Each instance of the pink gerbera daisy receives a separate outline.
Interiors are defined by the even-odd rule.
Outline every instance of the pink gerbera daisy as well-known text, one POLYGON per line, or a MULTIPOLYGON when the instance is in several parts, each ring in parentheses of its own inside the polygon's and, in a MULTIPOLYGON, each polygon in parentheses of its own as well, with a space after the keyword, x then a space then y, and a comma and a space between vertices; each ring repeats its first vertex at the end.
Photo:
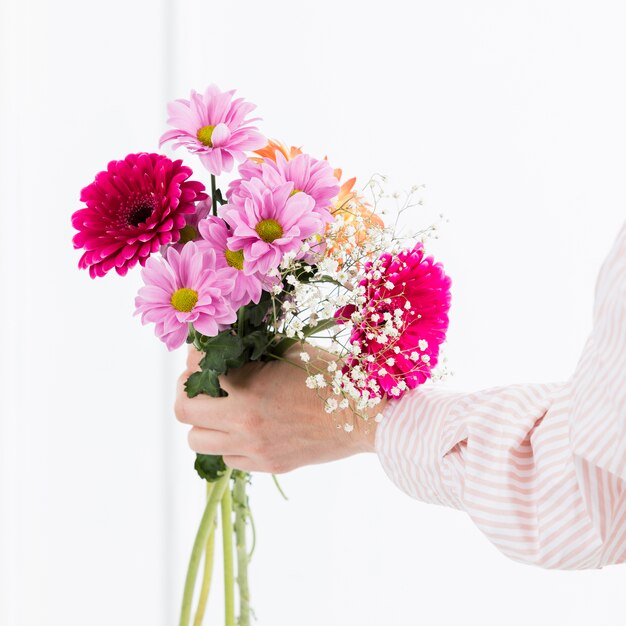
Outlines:
POLYGON ((307 154, 299 154, 289 160, 280 152, 276 152, 275 159, 265 157, 260 164, 250 161, 243 163, 239 170, 241 180, 234 181, 229 188, 228 197, 237 203, 241 197, 246 195, 246 191, 241 182, 253 178, 261 178, 268 187, 276 187, 287 182, 292 182, 294 186, 294 193, 303 193, 311 197, 315 202, 314 209, 326 224, 332 220, 330 209, 340 190, 339 183, 332 167, 326 160, 317 160, 307 154))
POLYGON ((233 308, 237 309, 252 302, 256 304, 260 301, 263 288, 263 279, 257 274, 247 274, 243 272, 244 262, 244 254, 243 250, 232 251, 229 247, 229 238, 231 234, 225 221, 218 217, 210 216, 199 223, 199 231, 202 237, 197 246, 204 250, 214 250, 216 260, 216 268, 223 270, 223 274, 232 282, 232 289, 230 297, 233 308))
POLYGON ((169 141, 174 141, 174 147, 185 146, 190 152, 198 155, 205 168, 213 175, 218 175, 223 171, 230 172, 235 162, 241 162, 246 158, 245 151, 261 148, 267 141, 252 123, 260 118, 245 119, 247 115, 256 108, 256 105, 246 102, 242 98, 234 99, 235 90, 221 92, 217 86, 211 84, 202 95, 192 90, 189 100, 179 99, 168 104, 168 123, 176 128, 163 134, 160 140, 160 146, 169 141))
POLYGON ((353 327, 350 343, 357 346, 356 354, 349 357, 345 370, 349 375, 357 363, 367 377, 353 380, 357 387, 373 389, 380 387, 388 396, 399 397, 405 391, 425 382, 431 375, 431 371, 437 364, 440 344, 445 340, 450 302, 450 278, 444 273, 443 266, 424 254, 423 245, 417 244, 414 248, 405 250, 396 255, 385 253, 376 261, 365 266, 366 276, 359 284, 365 300, 362 306, 349 305, 339 310, 335 316, 342 322, 352 321, 353 327))
POLYGON ((98 173, 94 182, 81 191, 81 200, 87 207, 74 212, 71 223, 79 231, 73 238, 74 247, 86 249, 79 262, 80 269, 88 268, 92 278, 103 276, 112 269, 122 276, 138 263, 144 265, 149 255, 159 250, 160 246, 178 241, 185 224, 185 215, 195 213, 195 202, 207 198, 203 184, 196 181, 188 181, 193 172, 179 160, 175 161, 158 154, 139 153, 129 155, 123 160, 110 162, 106 171, 98 173))
POLYGON ((243 251, 244 256, 243 267, 246 274, 265 274, 278 266, 286 253, 291 252, 297 254, 307 238, 323 232, 324 228, 322 220, 314 210, 315 203, 311 197, 305 194, 294 193, 293 183, 289 182, 272 189, 265 186, 262 180, 256 179, 242 183, 246 196, 241 204, 229 204, 224 206, 221 214, 234 231, 229 241, 230 250, 243 251))
POLYGON ((189 324, 205 336, 215 336, 236 320, 237 315, 230 303, 231 280, 222 270, 215 269, 215 253, 211 250, 205 252, 200 250, 195 243, 191 242, 184 246, 181 253, 170 247, 167 252, 167 259, 153 257, 149 259, 141 273, 145 286, 140 289, 135 301, 136 309, 135 314, 141 314, 142 324, 155 323, 155 333, 166 345, 170 351, 183 344, 187 338, 189 324))

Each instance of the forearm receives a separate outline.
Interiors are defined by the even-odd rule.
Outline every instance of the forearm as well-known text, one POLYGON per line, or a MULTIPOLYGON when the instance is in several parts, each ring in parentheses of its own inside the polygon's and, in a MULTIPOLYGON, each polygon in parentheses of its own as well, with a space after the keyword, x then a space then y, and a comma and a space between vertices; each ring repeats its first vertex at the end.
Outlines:
POLYGON ((578 418, 571 410, 572 389, 570 383, 541 385, 515 385, 466 394, 434 389, 419 389, 389 408, 377 433, 376 446, 380 460, 389 477, 404 491, 415 498, 464 510, 494 545, 512 559, 548 568, 572 569, 600 567, 626 559, 626 515, 626 494, 618 479, 594 464, 591 458, 576 458, 570 436, 572 423, 578 418))

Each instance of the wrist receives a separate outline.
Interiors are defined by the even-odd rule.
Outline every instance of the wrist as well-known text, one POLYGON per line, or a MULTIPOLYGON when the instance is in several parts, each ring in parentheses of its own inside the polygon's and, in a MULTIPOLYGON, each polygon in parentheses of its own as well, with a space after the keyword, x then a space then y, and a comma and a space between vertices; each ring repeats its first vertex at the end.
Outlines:
POLYGON ((367 419, 353 414, 348 416, 347 423, 353 423, 353 430, 349 433, 341 429, 342 433, 346 439, 350 440, 349 444, 352 448, 354 453, 376 453, 375 445, 377 428, 379 424, 375 421, 375 416, 384 412, 387 400, 383 399, 379 405, 367 412, 367 419))
POLYGON ((360 453, 375 453, 375 442, 377 423, 372 420, 368 420, 367 422, 363 421, 363 424, 360 425, 361 431, 359 434, 359 440, 357 446, 360 453))

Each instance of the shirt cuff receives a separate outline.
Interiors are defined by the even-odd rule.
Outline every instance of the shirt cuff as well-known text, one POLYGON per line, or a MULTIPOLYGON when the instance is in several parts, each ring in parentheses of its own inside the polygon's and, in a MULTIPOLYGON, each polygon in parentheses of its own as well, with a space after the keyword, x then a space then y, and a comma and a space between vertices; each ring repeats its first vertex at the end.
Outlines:
POLYGON ((442 461, 445 455, 458 443, 450 438, 449 418, 459 401, 465 394, 428 386, 423 386, 405 393, 401 399, 389 401, 376 433, 375 449, 382 467, 392 482, 410 496, 420 501, 462 509, 462 502, 446 477, 442 461))

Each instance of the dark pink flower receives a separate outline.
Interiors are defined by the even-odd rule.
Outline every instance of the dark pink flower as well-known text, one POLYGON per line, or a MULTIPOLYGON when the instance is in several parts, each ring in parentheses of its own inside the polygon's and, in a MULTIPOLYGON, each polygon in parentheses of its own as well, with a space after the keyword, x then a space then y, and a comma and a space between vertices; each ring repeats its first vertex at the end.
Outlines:
POLYGON ((349 342, 355 347, 355 354, 349 357, 345 369, 357 388, 380 389, 390 397, 399 397, 405 391, 425 382, 431 375, 431 371, 437 364, 440 344, 445 340, 451 296, 450 291, 451 280, 444 272, 443 266, 424 254, 423 246, 418 244, 412 249, 404 250, 396 255, 385 253, 376 261, 365 266, 366 276, 359 285, 364 301, 359 307, 351 305, 342 308, 335 314, 340 322, 352 321, 354 328, 349 342))
POLYGON ((74 247, 86 250, 78 263, 81 269, 88 268, 92 278, 103 276, 112 269, 122 276, 138 263, 145 265, 146 259, 163 245, 179 241, 181 229, 185 226, 185 215, 195 213, 195 202, 207 198, 203 184, 196 181, 188 181, 193 172, 179 160, 175 161, 158 154, 140 153, 129 155, 123 160, 109 162, 107 170, 96 174, 95 181, 81 191, 81 201, 87 205, 72 215, 72 225, 79 231, 73 238, 74 247))

